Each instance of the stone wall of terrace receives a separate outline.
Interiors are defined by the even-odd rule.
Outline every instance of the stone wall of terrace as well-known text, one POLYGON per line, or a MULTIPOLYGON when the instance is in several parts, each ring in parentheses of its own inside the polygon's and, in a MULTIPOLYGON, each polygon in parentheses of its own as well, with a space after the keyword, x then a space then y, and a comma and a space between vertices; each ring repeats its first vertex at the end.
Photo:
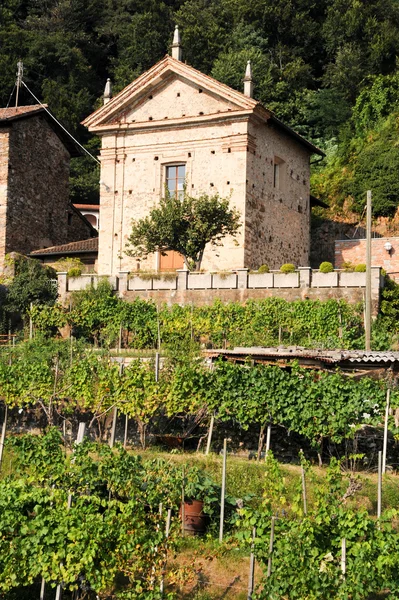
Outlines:
MULTIPOLYGON (((247 269, 239 269, 235 272, 221 273, 193 273, 183 270, 166 274, 142 275, 120 272, 118 276, 106 277, 121 298, 132 301, 137 297, 144 299, 151 299, 158 303, 207 305, 218 299, 225 302, 244 302, 249 299, 260 299, 268 297, 280 297, 290 301, 295 300, 316 299, 325 300, 342 298, 352 303, 361 302, 364 298, 366 282, 366 273, 335 271, 331 273, 324 273, 308 268, 300 268, 293 273, 285 274, 280 272, 262 273, 252 273, 247 269)), ((77 277, 68 277, 66 273, 58 273, 58 281, 60 300, 65 303, 72 292, 86 289, 89 285, 96 286, 101 278, 95 274, 88 274, 77 277)), ((372 291, 373 313, 377 314, 379 306, 380 292, 383 286, 383 280, 380 267, 372 267, 372 291)))

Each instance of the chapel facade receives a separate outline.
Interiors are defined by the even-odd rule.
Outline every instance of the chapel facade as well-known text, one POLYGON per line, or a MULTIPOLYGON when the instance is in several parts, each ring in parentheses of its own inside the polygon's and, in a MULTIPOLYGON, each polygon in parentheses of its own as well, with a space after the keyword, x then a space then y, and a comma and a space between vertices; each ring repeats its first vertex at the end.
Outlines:
POLYGON ((313 154, 324 155, 321 151, 284 124, 252 97, 253 86, 250 63, 244 77, 244 94, 232 89, 182 62, 179 32, 176 28, 171 57, 167 56, 112 98, 109 80, 104 95, 104 105, 82 122, 89 130, 101 137, 100 213, 98 271, 99 275, 116 275, 120 272, 141 270, 160 271, 183 267, 182 257, 171 251, 165 256, 158 252, 140 263, 125 252, 132 222, 146 216, 157 204, 167 188, 173 194, 182 194, 185 187, 189 195, 218 193, 222 197, 227 197, 240 213, 242 225, 236 238, 225 237, 222 247, 206 247, 202 264, 203 270, 220 271, 242 268, 256 269, 263 264, 276 269, 287 261, 299 266, 309 266, 310 238, 310 158, 313 154))

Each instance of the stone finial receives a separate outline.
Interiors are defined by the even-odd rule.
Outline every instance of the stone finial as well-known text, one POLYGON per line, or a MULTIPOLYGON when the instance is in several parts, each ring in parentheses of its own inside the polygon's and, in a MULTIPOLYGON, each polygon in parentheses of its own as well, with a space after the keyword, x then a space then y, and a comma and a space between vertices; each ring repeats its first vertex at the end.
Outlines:
POLYGON ((178 28, 178 26, 176 25, 174 33, 172 48, 172 58, 176 59, 177 60, 182 61, 182 54, 181 41, 180 34, 178 28))
POLYGON ((252 73, 251 62, 252 61, 248 60, 246 68, 244 80, 243 79, 244 85, 244 95, 245 95, 252 98, 253 96, 253 90, 252 73))
POLYGON ((108 103, 111 100, 112 96, 112 86, 110 78, 108 78, 105 86, 103 98, 104 105, 108 103))

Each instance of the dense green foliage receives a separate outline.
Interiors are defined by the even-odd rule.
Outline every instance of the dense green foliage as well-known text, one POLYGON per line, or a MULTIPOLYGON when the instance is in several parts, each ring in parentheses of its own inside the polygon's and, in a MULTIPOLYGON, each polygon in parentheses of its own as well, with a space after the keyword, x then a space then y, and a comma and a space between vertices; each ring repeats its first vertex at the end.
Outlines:
MULTIPOLYGON (((119 447, 112 450, 107 446, 85 440, 73 448, 73 453, 65 456, 62 437, 56 429, 52 428, 43 436, 26 435, 8 438, 7 449, 13 456, 13 473, 0 480, 0 593, 7 599, 9 593, 45 579, 47 589, 62 582, 66 594, 75 589, 81 598, 160 599, 159 584, 162 573, 165 577, 166 599, 178 598, 176 582, 189 574, 189 567, 163 569, 186 543, 180 537, 179 509, 182 487, 186 498, 202 498, 205 502, 205 511, 216 525, 220 506, 220 488, 203 470, 161 459, 146 460, 119 447), (169 538, 165 536, 166 511, 172 508, 172 525, 169 538)), ((355 475, 342 472, 341 464, 333 459, 324 477, 317 477, 302 456, 306 484, 312 500, 304 511, 300 477, 289 478, 291 489, 270 452, 264 464, 257 467, 259 489, 257 498, 244 497, 238 508, 234 498, 228 498, 226 532, 229 545, 249 550, 254 526, 256 530, 253 550, 264 575, 253 598, 278 600, 283 597, 288 600, 303 599, 363 600, 385 591, 392 598, 399 598, 397 510, 389 509, 378 520, 359 505, 355 475), (270 529, 274 517, 274 537, 270 576, 266 577, 269 559, 270 529), (341 574, 342 539, 346 539, 346 575, 341 574)), ((210 527, 208 542, 218 529, 210 527)))
MULTIPOLYGON (((376 213, 389 214, 394 210, 397 182, 390 176, 397 166, 397 149, 394 143, 398 95, 397 57, 399 46, 399 10, 395 0, 321 0, 317 2, 298 0, 288 3, 284 0, 167 0, 160 2, 93 0, 89 3, 78 0, 5 0, 0 9, 0 104, 6 106, 13 88, 17 61, 22 60, 25 66, 24 77, 28 85, 84 143, 90 141, 78 123, 99 105, 106 78, 110 76, 117 91, 159 60, 169 50, 175 23, 180 27, 185 55, 189 64, 240 90, 246 62, 251 58, 255 82, 255 96, 292 126, 328 150, 328 167, 315 183, 315 190, 339 206, 351 196, 358 211, 362 205, 364 191, 371 181, 375 187, 376 213)), ((80 164, 75 160, 72 170, 72 196, 75 201, 96 200, 98 177, 96 163, 88 161, 80 164)), ((32 102, 24 88, 21 93, 22 104, 32 102)), ((97 142, 90 142, 94 151, 97 142)))
POLYGON ((31 303, 40 305, 44 308, 54 305, 58 295, 55 269, 43 265, 36 260, 30 259, 18 254, 15 258, 6 257, 6 269, 0 285, 0 333, 4 333, 18 325, 21 320, 25 318, 31 303), (10 275, 6 275, 8 268, 10 275))
MULTIPOLYGON (((49 424, 79 413, 90 413, 90 425, 99 437, 103 436, 106 416, 114 406, 137 422, 144 448, 146 427, 162 417, 186 417, 201 413, 203 418, 215 413, 221 421, 235 420, 244 430, 253 425, 263 426, 270 423, 282 426, 306 438, 314 448, 319 449, 325 439, 337 443, 353 437, 363 424, 380 425, 383 419, 387 382, 363 378, 359 380, 338 373, 330 374, 301 369, 293 363, 290 369, 286 370, 276 366, 243 366, 221 362, 212 370, 197 359, 179 359, 167 363, 156 382, 154 365, 147 361, 133 360, 121 371, 118 363, 107 355, 76 346, 71 359, 69 342, 54 342, 41 344, 36 341, 2 352, 0 363, 0 396, 10 407, 17 406, 23 408, 40 407, 49 424)), ((397 391, 392 390, 392 406, 397 406, 397 391)), ((394 435, 398 434, 392 417, 389 426, 394 435)))
POLYGON ((170 307, 163 305, 158 309, 155 303, 137 298, 131 303, 117 298, 108 283, 104 281, 95 289, 90 288, 74 295, 71 310, 60 305, 49 307, 34 306, 32 316, 35 327, 40 331, 50 333, 55 325, 62 326, 68 323, 73 327, 73 336, 101 342, 105 346, 116 345, 121 325, 126 332, 125 339, 129 346, 135 348, 156 348, 158 344, 158 323, 161 343, 164 348, 186 347, 191 342, 199 342, 209 347, 262 345, 267 346, 285 343, 328 348, 363 348, 362 307, 351 305, 344 301, 329 300, 325 302, 309 300, 289 302, 280 298, 267 298, 263 300, 249 300, 244 304, 215 302, 208 306, 174 305, 170 307))
MULTIPOLYGON (((243 520, 239 537, 249 540, 251 527, 256 527, 255 554, 262 567, 264 576, 259 591, 255 597, 259 600, 278 600, 283 597, 289 600, 306 598, 312 600, 330 598, 334 600, 363 600, 389 590, 389 598, 399 598, 398 553, 399 536, 395 525, 397 510, 388 511, 378 520, 370 517, 364 509, 355 508, 344 498, 348 482, 341 472, 340 463, 333 461, 328 471, 324 485, 316 487, 316 498, 311 510, 304 514, 300 486, 295 501, 291 508, 296 518, 284 519, 284 507, 287 501, 284 480, 274 459, 268 456, 267 475, 268 485, 265 489, 262 507, 256 510, 247 508, 242 511, 243 520), (269 545, 272 514, 276 515, 271 575, 266 577, 269 555, 269 545), (341 573, 342 539, 346 539, 346 574, 341 573)), ((308 478, 313 478, 308 470, 308 478)))
MULTIPOLYGON (((173 526, 167 543, 165 533, 166 509, 171 508, 177 515, 183 482, 183 470, 164 461, 142 460, 137 456, 130 455, 120 448, 113 452, 107 445, 94 444, 88 441, 74 447, 73 456, 65 457, 62 438, 57 430, 51 428, 45 436, 24 436, 10 439, 9 445, 12 449, 14 458, 14 474, 0 482, 0 526, 2 533, 0 541, 0 592, 28 585, 43 577, 49 587, 62 583, 65 589, 93 590, 101 598, 107 598, 111 589, 115 594, 114 598, 145 598, 154 600, 160 598, 159 583, 166 556, 166 542, 171 550, 175 545, 178 528, 173 526), (163 515, 159 514, 160 502, 165 508, 163 515)), ((220 492, 212 481, 195 467, 185 467, 184 486, 186 497, 201 497, 205 502, 204 510, 211 515, 220 492)))

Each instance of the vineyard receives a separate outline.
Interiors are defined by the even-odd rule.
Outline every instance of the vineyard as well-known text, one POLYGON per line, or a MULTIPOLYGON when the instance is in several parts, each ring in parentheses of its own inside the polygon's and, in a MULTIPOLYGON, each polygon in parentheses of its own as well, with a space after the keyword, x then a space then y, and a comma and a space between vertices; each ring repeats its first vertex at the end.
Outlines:
MULTIPOLYGON (((107 419, 115 409, 137 424, 143 449, 146 444, 146 432, 150 424, 152 429, 160 428, 158 432, 169 433, 162 423, 179 420, 183 428, 191 423, 207 423, 213 414, 221 422, 234 421, 243 431, 254 425, 261 430, 268 424, 278 425, 304 438, 313 447, 320 450, 324 441, 335 443, 354 438, 363 425, 377 426, 383 424, 387 389, 391 382, 364 377, 358 380, 337 372, 332 374, 301 369, 294 362, 290 369, 285 370, 275 366, 258 366, 248 367, 221 362, 211 369, 196 357, 179 356, 166 360, 164 368, 157 373, 151 360, 132 359, 125 368, 106 352, 95 351, 90 347, 64 340, 32 341, 2 350, 0 361, 0 396, 9 408, 17 407, 23 411, 39 410, 47 425, 60 425, 66 420, 86 420, 90 435, 102 440, 107 419)), ((398 407, 398 391, 391 389, 391 408, 398 407)), ((387 423, 393 435, 399 434, 392 415, 387 423)))
MULTIPOLYGON (((107 281, 101 281, 97 287, 74 293, 70 306, 34 304, 30 312, 34 327, 39 332, 50 334, 55 333, 59 327, 69 326, 76 338, 93 342, 104 347, 114 347, 121 343, 125 347, 140 349, 161 347, 176 349, 191 343, 202 343, 209 347, 271 345, 281 343, 330 348, 364 348, 363 307, 351 305, 344 301, 331 300, 324 302, 312 300, 289 302, 280 298, 268 298, 261 300, 250 300, 244 304, 215 301, 211 306, 175 305, 169 307, 165 305, 158 306, 152 301, 137 299, 130 303, 116 297, 107 281)), ((378 349, 385 344, 390 330, 380 324, 374 328, 374 346, 378 349)))
POLYGON ((301 342, 318 347, 355 347, 362 344, 362 312, 342 302, 287 302, 274 298, 242 305, 215 305, 207 307, 158 307, 150 302, 123 303, 101 286, 80 294, 69 307, 34 305, 31 310, 32 339, 0 348, 0 395, 3 413, 0 452, 0 596, 6 600, 37 598, 41 600, 195 599, 308 600, 372 600, 399 597, 399 549, 397 476, 381 470, 382 431, 387 430, 392 454, 385 455, 389 469, 396 468, 396 443, 399 433, 395 416, 399 395, 391 375, 381 379, 305 369, 292 361, 287 367, 219 362, 209 366, 199 355, 199 346, 218 347, 235 344, 301 342), (202 503, 200 517, 205 530, 200 541, 187 536, 188 509, 194 500, 202 503), (281 466, 274 457, 281 440, 292 447, 294 466, 281 466), (358 448, 366 430, 374 432, 372 452, 360 453, 358 448), (67 325, 72 333, 68 339, 57 339, 50 334, 67 325), (123 346, 133 350, 116 353, 112 346, 123 346), (161 368, 154 350, 162 351, 161 368), (377 454, 379 458, 378 482, 375 474, 377 454), (40 428, 40 435, 25 433, 40 428), (254 459, 248 462, 248 447, 254 459))
MULTIPOLYGON (((31 598, 106 599, 251 598, 259 600, 288 598, 333 599, 397 598, 399 593, 397 511, 391 507, 376 518, 372 506, 361 505, 366 498, 358 494, 367 479, 343 472, 339 462, 334 460, 321 477, 302 456, 302 475, 294 472, 289 479, 270 453, 262 464, 252 466, 251 479, 257 469, 257 492, 238 497, 231 494, 243 491, 242 483, 228 478, 228 493, 224 496, 223 541, 217 544, 222 493, 220 486, 209 472, 217 458, 199 468, 180 459, 142 458, 136 453, 85 439, 66 452, 63 438, 56 428, 50 428, 45 435, 10 436, 5 449, 13 467, 0 480, 0 593, 5 600, 31 598), (217 581, 208 581, 198 586, 202 569, 199 551, 213 561, 223 556, 236 564, 240 558, 249 567, 232 590, 219 591, 217 581), (186 538, 182 529, 181 500, 202 499, 208 527, 202 542, 195 544, 186 538), (190 547, 194 548, 193 563, 188 565, 183 559, 190 547), (254 582, 252 564, 256 559, 258 576, 254 582), (209 591, 211 586, 219 592, 214 597, 209 591)), ((389 476, 383 482, 393 490, 397 487, 396 477, 389 476)))

